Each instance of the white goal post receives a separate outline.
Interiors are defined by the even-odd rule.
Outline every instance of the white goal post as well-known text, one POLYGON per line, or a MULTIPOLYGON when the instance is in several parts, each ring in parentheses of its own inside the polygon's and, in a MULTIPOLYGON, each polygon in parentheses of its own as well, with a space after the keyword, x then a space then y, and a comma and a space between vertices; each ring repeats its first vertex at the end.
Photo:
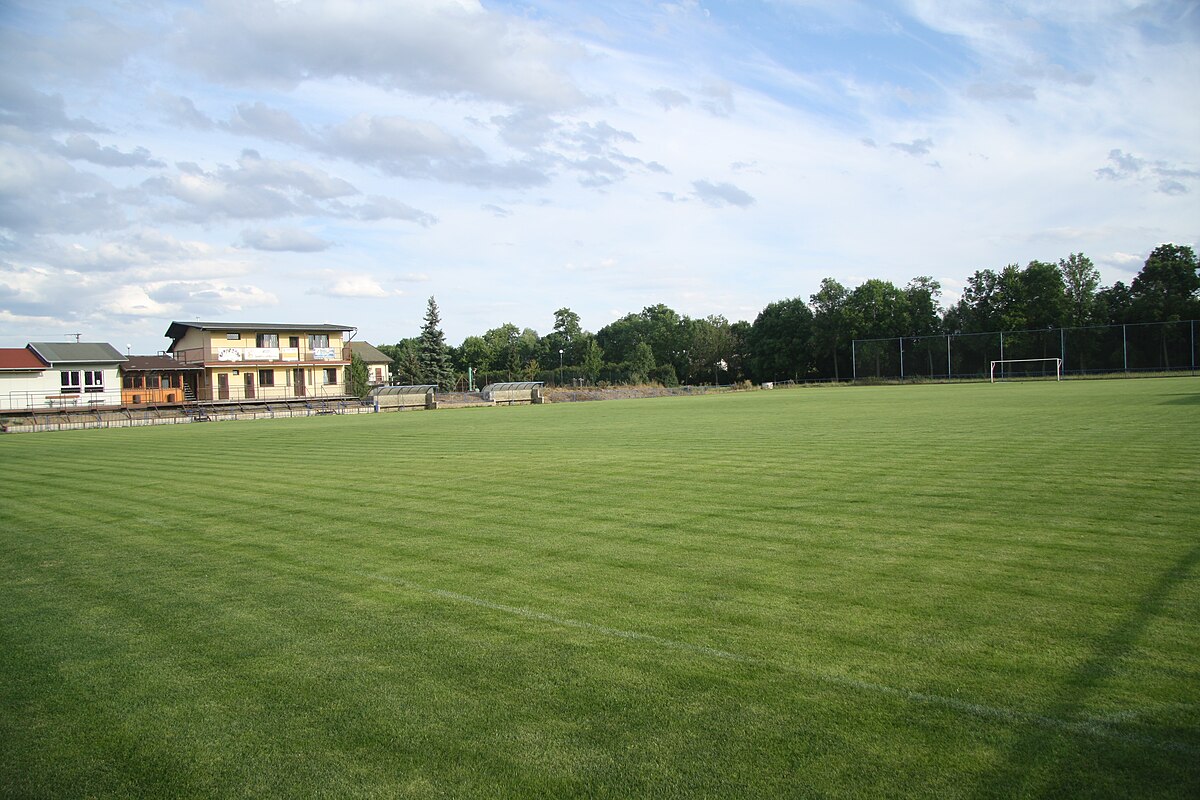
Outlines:
POLYGON ((1001 365, 1034 362, 1054 362, 1056 376, 1056 380, 1062 381, 1062 358, 1028 358, 1026 359, 1016 359, 996 360, 990 361, 990 382, 994 383, 996 380, 996 369, 997 365, 1001 365))

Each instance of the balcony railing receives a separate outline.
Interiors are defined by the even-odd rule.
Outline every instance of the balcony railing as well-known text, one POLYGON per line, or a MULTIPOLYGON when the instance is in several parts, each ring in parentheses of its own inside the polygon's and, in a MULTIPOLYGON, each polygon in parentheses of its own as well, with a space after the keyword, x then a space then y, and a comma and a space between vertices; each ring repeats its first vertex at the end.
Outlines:
POLYGON ((331 365, 349 363, 351 359, 351 347, 309 347, 305 345, 298 347, 227 347, 210 345, 205 347, 176 350, 173 356, 181 363, 195 364, 200 363, 209 364, 220 363, 237 364, 248 363, 252 364, 271 363, 314 363, 331 365))
POLYGON ((0 395, 0 410, 20 411, 46 409, 88 409, 100 407, 115 407, 121 404, 120 389, 109 389, 104 391, 81 393, 64 393, 52 390, 13 391, 0 395))
POLYGON ((221 403, 318 402, 341 399, 347 396, 346 388, 342 383, 313 386, 257 386, 232 385, 227 387, 219 386, 202 386, 197 389, 196 396, 197 401, 203 403, 221 403))

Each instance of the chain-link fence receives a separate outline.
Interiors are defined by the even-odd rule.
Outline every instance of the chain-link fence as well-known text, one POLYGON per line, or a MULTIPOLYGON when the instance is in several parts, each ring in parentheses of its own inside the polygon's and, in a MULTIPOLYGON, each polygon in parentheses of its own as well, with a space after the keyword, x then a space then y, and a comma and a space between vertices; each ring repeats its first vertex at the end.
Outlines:
MULTIPOLYGON (((1171 322, 1118 325, 877 339, 857 339, 852 342, 852 372, 855 380, 866 378, 912 378, 957 379, 988 378, 992 361, 1061 358, 1064 375, 1196 371, 1200 357, 1197 338, 1199 324, 1194 320, 1171 322)), ((1008 374, 1042 374, 1046 369, 1053 376, 1053 366, 1030 364, 1010 368, 1008 374)))

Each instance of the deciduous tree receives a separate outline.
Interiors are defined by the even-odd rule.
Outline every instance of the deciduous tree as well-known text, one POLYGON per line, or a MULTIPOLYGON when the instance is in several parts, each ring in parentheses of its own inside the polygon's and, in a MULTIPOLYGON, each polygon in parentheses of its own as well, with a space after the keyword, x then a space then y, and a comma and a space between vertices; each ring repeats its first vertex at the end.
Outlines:
POLYGON ((1067 326, 1080 327, 1090 325, 1097 321, 1097 295, 1100 285, 1100 274, 1090 259, 1081 252, 1070 254, 1067 258, 1059 260, 1058 267, 1064 286, 1066 300, 1064 322, 1067 326))
POLYGON ((378 349, 393 360, 390 369, 392 383, 402 385, 410 385, 422 383, 419 353, 419 338, 409 338, 392 345, 380 345, 378 349))
POLYGON ((1142 269, 1130 286, 1134 311, 1140 322, 1167 322, 1200 317, 1200 303, 1197 299, 1197 294, 1200 289, 1200 265, 1191 246, 1164 244, 1155 248, 1148 257, 1142 269))
POLYGON ((794 298, 768 304, 757 316, 749 331, 749 344, 753 374, 759 381, 768 380, 774 381, 803 378, 813 367, 813 353, 812 340, 814 315, 801 298, 794 298))
MULTIPOLYGON (((811 339, 816 365, 819 373, 840 380, 840 365, 849 347, 848 331, 845 318, 844 307, 848 293, 845 287, 831 277, 822 279, 818 292, 810 296, 810 305, 813 312, 811 339)), ((760 381, 766 376, 759 376, 760 381)))

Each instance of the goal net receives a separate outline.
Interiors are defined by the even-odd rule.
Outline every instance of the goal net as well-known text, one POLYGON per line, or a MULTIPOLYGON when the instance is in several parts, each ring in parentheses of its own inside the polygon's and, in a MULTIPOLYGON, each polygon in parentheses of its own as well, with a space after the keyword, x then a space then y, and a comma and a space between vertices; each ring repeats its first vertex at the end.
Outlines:
POLYGON ((1024 359, 991 360, 990 365, 990 380, 993 384, 999 378, 1000 380, 1016 378, 1049 378, 1052 374, 1055 379, 1061 381, 1062 377, 1062 358, 1032 358, 1024 359))

